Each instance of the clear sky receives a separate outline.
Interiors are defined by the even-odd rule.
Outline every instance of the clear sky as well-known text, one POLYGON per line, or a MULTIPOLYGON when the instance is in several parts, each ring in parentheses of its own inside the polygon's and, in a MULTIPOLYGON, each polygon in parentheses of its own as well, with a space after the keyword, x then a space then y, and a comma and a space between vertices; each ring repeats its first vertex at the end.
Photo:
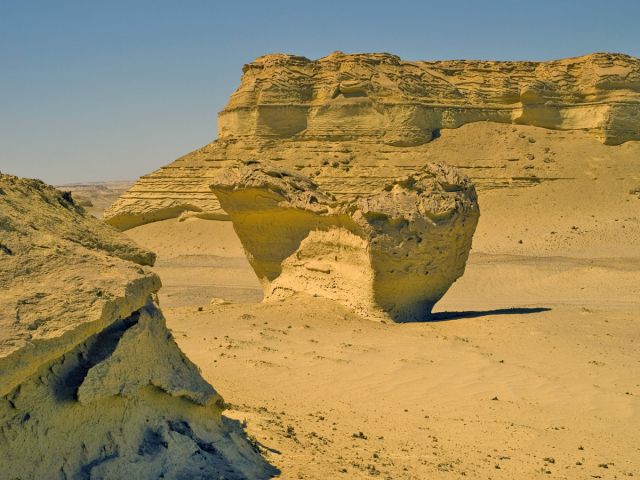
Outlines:
POLYGON ((0 172, 40 178, 50 183, 137 178, 216 138, 216 115, 239 82, 242 65, 265 53, 284 52, 318 58, 338 49, 347 52, 389 51, 406 59, 446 59, 450 58, 543 60, 603 51, 621 52, 640 57, 640 1, 636 0, 510 0, 388 1, 331 0, 297 1, 111 0, 0 0, 0 172))

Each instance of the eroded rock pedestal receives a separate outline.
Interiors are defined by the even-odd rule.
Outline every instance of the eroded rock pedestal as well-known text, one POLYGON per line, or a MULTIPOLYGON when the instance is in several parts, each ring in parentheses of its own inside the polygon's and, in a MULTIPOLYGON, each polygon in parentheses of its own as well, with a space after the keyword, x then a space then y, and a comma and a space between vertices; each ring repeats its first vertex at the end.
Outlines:
POLYGON ((154 254, 143 250, 110 227, 90 216, 67 195, 40 182, 0 174, 0 479, 71 478, 75 479, 214 478, 238 479, 270 477, 273 471, 248 443, 239 425, 221 416, 223 400, 177 347, 153 298, 160 286, 160 279, 142 266, 153 264, 154 254))
POLYGON ((308 178, 272 163, 251 162, 245 165, 222 170, 212 181, 212 188, 225 211, 229 214, 251 264, 263 284, 266 300, 283 297, 297 291, 334 299, 367 317, 379 319, 390 318, 399 322, 427 320, 434 304, 464 271, 479 213, 475 190, 471 182, 454 168, 442 165, 428 164, 415 173, 392 182, 366 196, 347 201, 338 201, 330 194, 323 192, 308 178))

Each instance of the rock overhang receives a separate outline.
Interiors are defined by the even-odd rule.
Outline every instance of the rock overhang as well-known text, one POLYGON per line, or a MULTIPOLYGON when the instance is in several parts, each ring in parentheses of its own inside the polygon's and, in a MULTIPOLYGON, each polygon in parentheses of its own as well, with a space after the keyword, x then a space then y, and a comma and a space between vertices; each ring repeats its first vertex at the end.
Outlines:
POLYGON ((325 193, 310 179, 269 162, 253 162, 223 170, 212 181, 211 187, 230 217, 251 264, 263 285, 267 302, 300 291, 335 299, 367 317, 400 321, 427 320, 434 304, 463 272, 479 214, 476 194, 472 183, 452 167, 429 163, 417 172, 396 180, 365 197, 338 201, 331 195, 325 193))

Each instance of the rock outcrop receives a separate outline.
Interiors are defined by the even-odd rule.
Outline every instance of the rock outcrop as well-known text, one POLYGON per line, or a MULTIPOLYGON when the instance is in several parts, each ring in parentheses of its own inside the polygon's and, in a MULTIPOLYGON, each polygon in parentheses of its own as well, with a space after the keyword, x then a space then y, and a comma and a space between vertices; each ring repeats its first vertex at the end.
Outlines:
MULTIPOLYGON (((431 155, 431 140, 450 129, 477 122, 533 126, 557 130, 590 132, 603 142, 612 145, 640 139, 640 60, 626 55, 602 53, 547 62, 437 61, 404 61, 390 54, 345 54, 337 52, 315 61, 296 56, 278 54, 264 56, 245 66, 239 87, 218 117, 218 140, 142 178, 105 213, 107 220, 121 230, 153 221, 190 214, 203 218, 225 218, 226 214, 208 187, 217 170, 239 162, 254 159, 277 161, 310 177, 325 191, 339 198, 350 199, 368 195, 396 178, 419 169, 431 155)), ((508 182, 528 186, 526 171, 503 178, 508 182)), ((475 170, 471 176, 474 181, 482 178, 475 170)))
POLYGON ((428 319, 433 306, 464 271, 479 213, 475 190, 471 182, 454 168, 430 163, 415 173, 396 180, 367 196, 341 202, 306 177, 273 164, 254 162, 222 170, 212 183, 212 188, 225 211, 229 214, 251 264, 264 287, 265 299, 281 298, 295 292, 304 292, 333 299, 370 318, 415 321, 428 319))
POLYGON ((110 227, 87 214, 70 196, 40 182, 0 174, 0 479, 71 478, 76 479, 175 478, 267 478, 274 472, 250 445, 238 425, 222 416, 222 399, 177 347, 153 298, 160 286, 160 278, 143 267, 153 263, 155 255, 142 249, 110 227))
POLYGON ((434 131, 444 128, 456 128, 466 123, 481 121, 524 124, 564 130, 579 129, 592 131, 606 143, 614 144, 640 139, 640 60, 625 55, 603 54, 546 62, 434 61, 407 62, 391 54, 348 55, 337 52, 316 61, 290 55, 266 55, 245 66, 240 86, 219 116, 219 138, 258 137, 342 138, 346 139, 374 137, 392 145, 416 145, 432 140, 434 131))

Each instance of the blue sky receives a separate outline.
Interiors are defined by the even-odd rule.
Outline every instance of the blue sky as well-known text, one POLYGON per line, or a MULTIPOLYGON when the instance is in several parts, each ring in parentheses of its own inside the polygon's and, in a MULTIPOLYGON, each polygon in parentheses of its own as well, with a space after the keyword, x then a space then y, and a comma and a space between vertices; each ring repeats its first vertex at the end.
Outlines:
POLYGON ((137 178, 216 138, 216 115, 238 84, 242 65, 265 53, 284 52, 319 58, 335 50, 350 52, 388 51, 407 59, 446 59, 450 58, 543 60, 603 51, 614 51, 640 56, 640 2, 635 0, 475 1, 272 1, 131 1, 0 0, 0 171, 57 183, 137 178))

